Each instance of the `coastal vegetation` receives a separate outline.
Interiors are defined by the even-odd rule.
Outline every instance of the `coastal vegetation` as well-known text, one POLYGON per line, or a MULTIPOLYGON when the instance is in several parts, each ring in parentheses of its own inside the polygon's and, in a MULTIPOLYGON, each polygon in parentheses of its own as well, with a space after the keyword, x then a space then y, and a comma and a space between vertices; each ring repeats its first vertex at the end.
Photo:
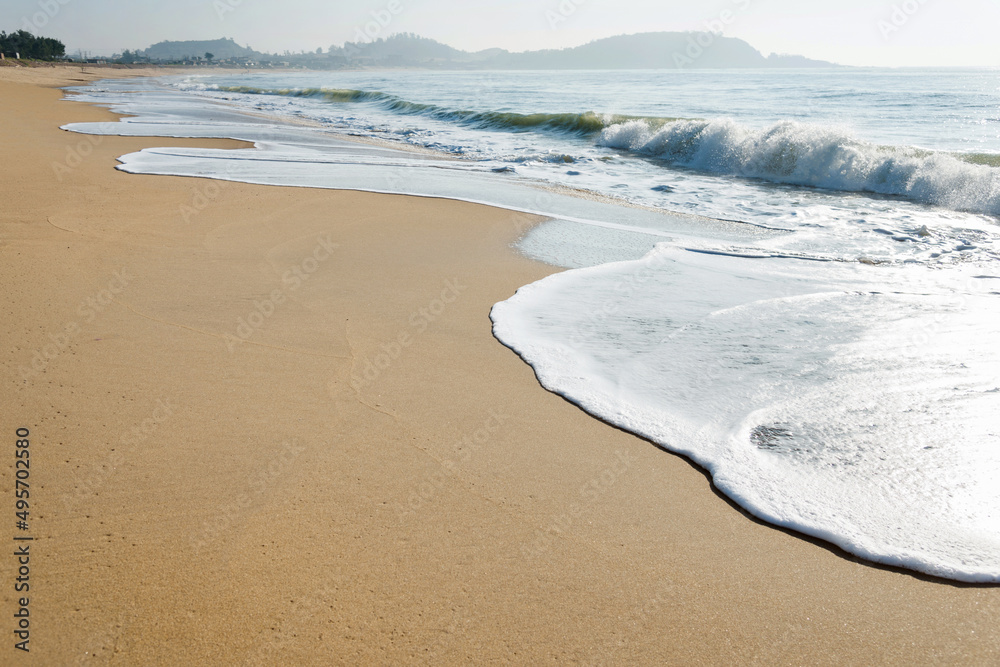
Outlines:
POLYGON ((55 60, 62 59, 65 55, 65 45, 60 41, 52 38, 42 37, 37 37, 24 30, 19 30, 8 34, 0 31, 0 52, 7 58, 14 58, 48 60, 55 60))

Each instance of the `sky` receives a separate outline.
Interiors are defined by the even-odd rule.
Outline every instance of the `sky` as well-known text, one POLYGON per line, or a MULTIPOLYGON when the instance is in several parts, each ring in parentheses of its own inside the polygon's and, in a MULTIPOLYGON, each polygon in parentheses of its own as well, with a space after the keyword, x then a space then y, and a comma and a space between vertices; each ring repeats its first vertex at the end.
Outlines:
POLYGON ((763 53, 791 53, 847 65, 900 67, 913 66, 1000 66, 1000 48, 995 34, 1000 23, 1000 2, 989 0, 649 0, 280 0, 0 0, 0 31, 24 30, 62 40, 72 55, 79 50, 105 56, 126 49, 142 49, 162 40, 202 40, 228 37, 255 50, 275 53, 309 51, 358 40, 364 32, 382 38, 398 32, 411 32, 469 51, 495 47, 518 51, 577 46, 599 38, 639 32, 710 30, 745 40, 763 53))

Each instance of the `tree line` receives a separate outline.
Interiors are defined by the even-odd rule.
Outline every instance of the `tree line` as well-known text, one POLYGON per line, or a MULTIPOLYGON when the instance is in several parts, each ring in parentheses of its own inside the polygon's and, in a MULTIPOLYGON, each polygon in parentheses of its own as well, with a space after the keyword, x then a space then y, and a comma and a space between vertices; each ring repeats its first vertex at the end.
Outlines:
POLYGON ((21 58, 27 58, 45 60, 54 60, 65 56, 65 45, 60 41, 55 39, 43 37, 36 37, 24 30, 20 30, 9 34, 0 31, 0 52, 7 57, 15 57, 18 53, 21 58))

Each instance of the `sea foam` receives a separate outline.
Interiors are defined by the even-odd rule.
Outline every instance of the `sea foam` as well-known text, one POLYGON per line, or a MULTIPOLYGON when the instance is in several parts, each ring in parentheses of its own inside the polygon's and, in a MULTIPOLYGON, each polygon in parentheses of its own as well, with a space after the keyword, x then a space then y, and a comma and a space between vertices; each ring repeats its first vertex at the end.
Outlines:
MULTIPOLYGON (((135 81, 90 88, 86 98, 132 116, 119 123, 73 124, 65 128, 81 133, 244 139, 256 147, 242 150, 156 148, 120 157, 124 172, 202 177, 286 186, 354 189, 463 199, 556 218, 531 230, 519 243, 530 255, 562 266, 591 268, 563 273, 524 288, 492 311, 496 336, 530 362, 545 385, 588 411, 703 464, 723 492, 764 520, 828 540, 861 557, 955 579, 996 582, 1000 576, 1000 488, 1000 449, 990 416, 997 413, 1000 370, 992 346, 999 333, 995 220, 857 194, 834 198, 790 185, 755 189, 751 180, 697 175, 746 170, 743 175, 811 185, 838 172, 844 188, 905 173, 900 164, 912 165, 909 195, 941 187, 938 180, 918 174, 954 170, 957 198, 968 200, 983 172, 926 151, 900 149, 903 158, 877 163, 885 149, 851 139, 847 132, 789 123, 758 131, 732 122, 654 124, 630 120, 604 129, 604 139, 632 158, 607 166, 604 192, 617 192, 622 180, 668 197, 686 188, 700 211, 718 204, 787 229, 615 204, 602 197, 573 195, 544 181, 565 168, 566 145, 579 150, 581 137, 547 130, 516 135, 528 155, 557 156, 551 161, 446 160, 343 139, 338 133, 374 122, 362 117, 303 124, 293 97, 281 97, 275 109, 243 106, 135 81), (688 167, 666 187, 654 173, 670 172, 651 155, 688 167), (763 201, 780 215, 748 207, 763 201)), ((592 154, 572 171, 601 172, 607 163, 592 154)), ((472 139, 490 141, 478 129, 472 139)), ((423 125, 405 130, 420 136, 423 125)))
POLYGON ((903 269, 688 251, 664 244, 642 259, 559 273, 522 289, 493 309, 494 334, 531 364, 543 385, 600 418, 693 459, 707 469, 720 490, 761 519, 824 539, 864 558, 948 578, 982 582, 1000 582, 1000 437, 992 416, 1000 413, 1000 366, 992 347, 1000 335, 1000 322, 993 316, 999 279, 976 278, 955 269, 929 278, 917 266, 903 269))
POLYGON ((634 120, 604 128, 597 142, 601 145, 661 159, 672 165, 716 173, 763 179, 773 182, 851 192, 866 192, 901 196, 920 202, 944 206, 955 210, 995 215, 1000 213, 1000 170, 990 166, 969 163, 954 156, 911 148, 881 146, 859 140, 846 130, 785 120, 760 130, 726 119, 708 121, 677 121, 655 128, 643 120, 634 120))

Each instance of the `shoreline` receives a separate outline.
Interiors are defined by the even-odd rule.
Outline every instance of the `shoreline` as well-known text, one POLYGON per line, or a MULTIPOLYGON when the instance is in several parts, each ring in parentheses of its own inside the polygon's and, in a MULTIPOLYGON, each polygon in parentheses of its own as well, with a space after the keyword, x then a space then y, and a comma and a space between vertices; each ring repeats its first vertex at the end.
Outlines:
POLYGON ((45 490, 37 519, 39 578, 32 647, 47 663, 66 664, 88 652, 95 662, 410 662, 747 662, 983 662, 996 659, 1000 594, 995 587, 966 587, 858 563, 804 539, 749 520, 712 492, 702 471, 634 436, 615 430, 538 386, 531 368, 491 336, 490 306, 555 269, 519 257, 508 245, 533 218, 480 205, 400 196, 132 175, 113 170, 115 156, 151 145, 235 147, 232 141, 105 137, 59 182, 51 169, 80 138, 57 130, 62 123, 117 118, 111 111, 82 104, 57 105, 56 79, 15 84, 0 71, 0 90, 12 100, 2 131, 22 170, 4 184, 9 204, 0 246, 9 294, 4 429, 28 425, 40 444, 33 473, 45 490), (17 372, 52 336, 69 341, 24 390, 17 372), (199 194, 209 203, 186 225, 177 211, 199 194))

